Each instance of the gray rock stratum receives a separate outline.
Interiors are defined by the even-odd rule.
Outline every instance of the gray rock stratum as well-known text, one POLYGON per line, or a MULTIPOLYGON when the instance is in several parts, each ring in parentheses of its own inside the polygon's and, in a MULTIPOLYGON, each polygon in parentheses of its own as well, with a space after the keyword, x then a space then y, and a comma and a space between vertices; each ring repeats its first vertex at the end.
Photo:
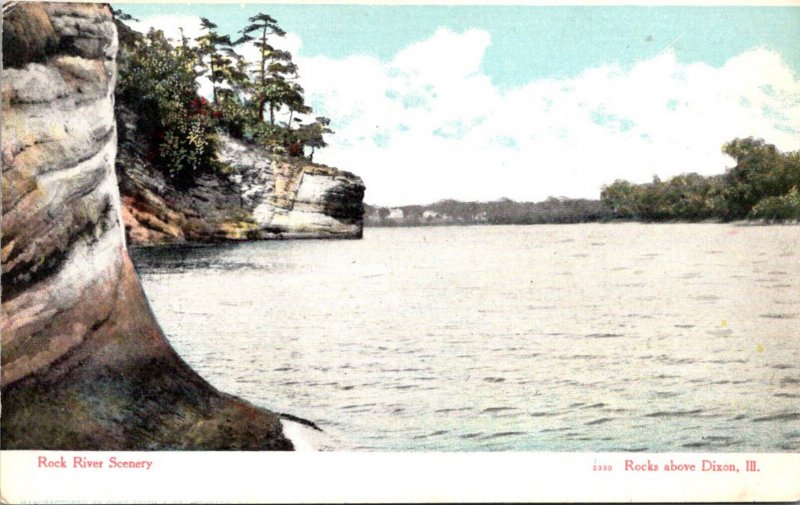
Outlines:
POLYGON ((246 450, 291 449, 276 415, 214 389, 177 356, 164 337, 151 312, 127 254, 121 218, 122 209, 114 167, 117 144, 113 101, 115 80, 116 30, 109 7, 97 4, 27 3, 19 5, 3 22, 2 143, 2 443, 3 449, 242 449, 246 450))

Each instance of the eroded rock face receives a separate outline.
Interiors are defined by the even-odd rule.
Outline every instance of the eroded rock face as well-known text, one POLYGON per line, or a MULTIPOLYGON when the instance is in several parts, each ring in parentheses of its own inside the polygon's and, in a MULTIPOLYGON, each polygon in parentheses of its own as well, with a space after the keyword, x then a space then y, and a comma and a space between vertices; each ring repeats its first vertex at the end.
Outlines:
POLYGON ((126 230, 129 243, 146 245, 171 242, 269 239, 276 238, 361 238, 363 228, 363 181, 353 174, 299 159, 271 155, 266 149, 220 134, 218 160, 224 168, 222 173, 201 175, 193 187, 177 190, 169 184, 159 170, 146 160, 146 147, 137 131, 136 118, 123 106, 117 106, 120 137, 120 154, 117 161, 117 173, 120 181, 126 230))
MULTIPOLYGON (((97 4, 21 3, 3 23, 3 44, 8 50, 3 56, 2 195, 2 446, 7 449, 291 449, 291 443, 283 437, 277 416, 214 389, 181 360, 169 346, 150 311, 126 251, 120 198, 114 169, 117 143, 114 113, 116 30, 108 7, 97 4)), ((163 232, 181 234, 178 227, 163 232)))
POLYGON ((361 238, 363 230, 363 208, 364 184, 360 178, 351 173, 325 166, 311 163, 303 159, 273 156, 259 147, 247 145, 223 135, 220 144, 218 159, 231 168, 233 175, 230 179, 236 191, 242 195, 242 207, 248 211, 258 226, 258 238, 269 238, 273 236, 300 238, 361 238))

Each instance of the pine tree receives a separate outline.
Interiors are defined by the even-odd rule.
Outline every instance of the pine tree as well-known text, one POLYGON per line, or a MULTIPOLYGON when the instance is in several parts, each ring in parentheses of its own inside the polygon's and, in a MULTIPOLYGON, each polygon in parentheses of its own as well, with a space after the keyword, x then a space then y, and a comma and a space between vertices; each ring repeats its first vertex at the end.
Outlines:
POLYGON ((235 70, 236 60, 241 57, 233 49, 233 43, 228 35, 221 35, 216 32, 217 25, 206 18, 201 18, 201 25, 207 32, 196 39, 198 46, 199 67, 207 69, 209 79, 212 85, 213 103, 218 103, 218 90, 221 85, 231 81, 232 74, 235 70), (206 60, 209 60, 206 68, 206 60))
POLYGON ((293 63, 291 54, 287 51, 276 49, 270 42, 269 37, 274 36, 285 37, 285 31, 279 27, 276 20, 268 15, 261 13, 249 18, 250 24, 241 31, 242 37, 235 43, 252 42, 259 49, 260 57, 254 72, 253 94, 257 104, 259 121, 263 121, 267 107, 269 106, 270 125, 275 125, 275 112, 283 106, 296 101, 296 88, 293 88, 293 81, 297 75, 297 66, 293 63))

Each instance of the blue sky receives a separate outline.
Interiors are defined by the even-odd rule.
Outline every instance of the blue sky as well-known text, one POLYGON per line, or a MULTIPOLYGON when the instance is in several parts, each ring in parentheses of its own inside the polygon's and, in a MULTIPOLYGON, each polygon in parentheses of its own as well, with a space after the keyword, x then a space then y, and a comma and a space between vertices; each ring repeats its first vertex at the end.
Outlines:
POLYGON ((784 149, 800 149, 800 7, 645 7, 441 6, 114 4, 143 21, 138 26, 193 29, 201 15, 215 21, 223 32, 235 34, 255 12, 269 12, 289 34, 281 44, 292 51, 300 67, 300 81, 317 112, 331 117, 336 134, 330 137, 331 147, 317 154, 316 160, 358 173, 368 183, 367 202, 382 204, 422 203, 444 198, 488 200, 505 196, 520 200, 539 200, 549 196, 598 197, 601 185, 622 177, 639 182, 689 171, 720 174, 731 161, 719 153, 721 144, 734 136, 760 136, 784 149))
POLYGON ((500 86, 519 85, 533 78, 574 76, 587 68, 612 63, 630 64, 655 55, 671 43, 679 62, 701 61, 719 66, 732 56, 755 47, 764 47, 780 51, 796 73, 800 73, 800 7, 665 7, 625 6, 614 7, 548 6, 432 6, 274 5, 231 4, 222 8, 217 4, 126 4, 124 10, 140 18, 166 13, 208 17, 219 25, 221 31, 234 34, 244 26, 248 17, 257 12, 265 12, 276 18, 284 29, 302 37, 302 55, 341 58, 354 54, 365 54, 385 60, 412 43, 432 35, 441 26, 457 31, 480 27, 493 36, 481 68, 500 86))

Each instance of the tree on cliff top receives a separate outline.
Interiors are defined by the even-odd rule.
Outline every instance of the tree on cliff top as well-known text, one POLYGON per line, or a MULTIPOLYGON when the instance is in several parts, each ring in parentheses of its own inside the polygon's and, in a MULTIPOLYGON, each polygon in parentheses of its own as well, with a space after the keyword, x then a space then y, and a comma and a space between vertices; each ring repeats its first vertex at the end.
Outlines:
POLYGON ((234 51, 232 42, 229 35, 221 35, 216 31, 217 25, 206 18, 201 18, 201 25, 207 32, 197 38, 199 61, 199 66, 207 70, 209 79, 212 85, 212 99, 215 105, 218 101, 218 90, 223 84, 230 83, 238 78, 237 73, 237 61, 241 60, 241 56, 234 51))
POLYGON ((324 135, 335 133, 329 128, 330 122, 329 118, 318 116, 313 123, 300 126, 297 134, 301 143, 307 147, 311 147, 311 152, 308 159, 313 162, 313 156, 316 149, 328 146, 324 139, 324 135))
POLYGON ((171 45, 162 32, 153 31, 142 37, 118 21, 131 18, 120 11, 115 11, 121 34, 132 35, 120 37, 119 78, 118 97, 138 113, 144 124, 142 130, 152 136, 157 155, 151 157, 166 174, 191 182, 196 174, 204 170, 213 170, 215 131, 220 129, 237 138, 260 142, 277 153, 302 156, 309 146, 312 158, 315 150, 327 146, 323 135, 332 133, 329 119, 319 117, 313 123, 307 118, 313 110, 305 103, 304 90, 297 81, 298 70, 290 52, 274 48, 270 38, 285 36, 284 32, 272 17, 262 13, 250 18, 250 24, 241 31, 242 37, 235 41, 217 32, 217 25, 208 19, 200 18, 205 32, 192 42, 182 33, 177 45, 171 45), (234 46, 250 41, 259 51, 257 62, 250 63, 234 50, 234 46), (211 83, 212 104, 199 95, 197 79, 202 76, 208 77, 211 83), (264 121, 268 109, 270 121, 264 121))
POLYGON ((270 124, 274 125, 274 112, 276 107, 283 102, 283 96, 287 87, 288 76, 296 74, 297 68, 291 61, 291 55, 286 51, 281 51, 275 48, 270 42, 269 37, 273 36, 284 37, 286 32, 278 26, 277 21, 267 14, 260 13, 249 18, 250 24, 241 31, 242 35, 235 43, 251 42, 259 51, 260 57, 253 72, 253 93, 257 103, 259 121, 263 121, 267 104, 270 106, 270 124))

